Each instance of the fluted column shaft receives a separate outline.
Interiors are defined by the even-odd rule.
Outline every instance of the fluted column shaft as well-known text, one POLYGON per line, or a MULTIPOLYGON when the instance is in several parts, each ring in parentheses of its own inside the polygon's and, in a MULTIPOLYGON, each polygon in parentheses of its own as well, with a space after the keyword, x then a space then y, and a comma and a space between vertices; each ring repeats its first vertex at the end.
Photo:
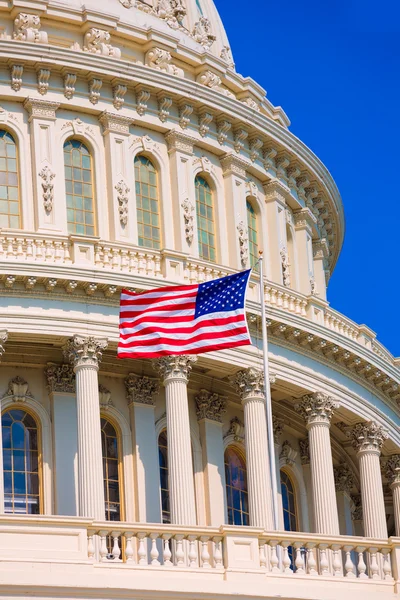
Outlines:
POLYGON ((317 392, 303 397, 302 402, 296 405, 296 410, 302 415, 306 422, 309 435, 310 462, 314 513, 314 525, 316 533, 335 535, 339 535, 339 524, 331 447, 330 436, 330 422, 334 409, 339 408, 332 398, 321 393, 317 392))
POLYGON ((270 531, 274 529, 273 509, 272 505, 271 482, 265 403, 263 373, 255 369, 250 368, 239 372, 235 375, 232 381, 240 395, 244 409, 245 435, 246 459, 248 490, 250 525, 264 528, 270 531))
POLYGON ((393 503, 395 523, 396 536, 400 537, 400 454, 390 456, 386 463, 385 468, 386 476, 390 484, 392 490, 393 496, 393 503))
POLYGON ((393 494, 393 502, 394 512, 395 524, 396 536, 400 538, 400 480, 393 483, 391 487, 393 494))
POLYGON ((385 507, 380 462, 380 452, 385 439, 387 438, 387 434, 383 428, 374 422, 358 423, 348 434, 353 440, 353 445, 357 452, 359 462, 361 493, 364 527, 364 535, 367 537, 380 538, 387 538, 386 512, 385 507))
POLYGON ((73 362, 76 375, 77 420, 78 432, 78 481, 79 515, 93 518, 97 520, 105 520, 105 505, 103 475, 101 431, 100 424, 100 412, 98 382, 98 370, 101 353, 107 346, 106 340, 101 340, 89 337, 85 338, 77 336, 70 340, 65 348, 65 354, 73 362))
POLYGON ((196 512, 193 468, 187 388, 188 379, 191 368, 191 363, 195 362, 196 358, 185 356, 170 356, 154 360, 154 366, 162 377, 165 388, 166 402, 168 453, 168 465, 170 500, 171 521, 175 524, 196 525, 196 512))

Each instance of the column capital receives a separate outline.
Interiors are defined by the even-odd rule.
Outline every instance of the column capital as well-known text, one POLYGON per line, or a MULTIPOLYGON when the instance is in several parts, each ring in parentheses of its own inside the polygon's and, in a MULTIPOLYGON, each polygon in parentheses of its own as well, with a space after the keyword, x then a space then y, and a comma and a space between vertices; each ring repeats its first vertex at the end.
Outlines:
POLYGON ((65 358, 74 364, 74 369, 85 367, 92 367, 97 369, 102 356, 103 351, 108 347, 108 341, 104 338, 96 338, 92 336, 85 337, 76 334, 74 337, 69 339, 63 349, 65 358))
POLYGON ((188 135, 174 129, 172 129, 165 134, 165 138, 168 148, 168 152, 174 151, 178 151, 183 152, 189 155, 193 155, 193 148, 195 143, 195 139, 188 135))
POLYGON ((280 437, 282 434, 284 427, 284 420, 279 418, 274 415, 272 415, 273 430, 274 440, 275 443, 279 443, 280 437))
POLYGON ((163 379, 164 384, 168 381, 175 380, 182 381, 186 383, 188 382, 189 376, 192 369, 192 365, 197 361, 197 357, 192 355, 171 355, 152 360, 152 365, 155 370, 163 379))
POLYGON ((234 387, 241 398, 242 402, 244 402, 252 398, 257 398, 265 401, 264 380, 264 375, 262 371, 251 366, 250 368, 238 371, 235 375, 230 378, 230 384, 234 387))
POLYGON ((69 363, 56 364, 54 363, 47 363, 47 367, 44 371, 47 383, 47 388, 50 393, 56 392, 61 393, 74 393, 76 388, 76 378, 73 366, 69 363))
POLYGON ((246 161, 231 153, 227 153, 220 158, 220 162, 222 169, 224 177, 230 175, 234 175, 246 181, 247 171, 250 165, 246 161))
POLYGON ((23 104, 29 115, 29 121, 35 118, 38 118, 50 120, 56 120, 56 112, 60 106, 60 103, 50 101, 42 99, 27 97, 23 104))
POLYGON ((352 471, 347 463, 344 463, 334 468, 335 488, 337 492, 347 492, 349 495, 354 485, 354 477, 352 471))
POLYGON ((152 406, 156 405, 154 397, 159 391, 159 385, 156 380, 145 376, 139 377, 132 373, 129 374, 124 381, 126 389, 126 398, 128 402, 128 406, 131 406, 136 403, 152 406))
POLYGON ((400 483, 400 454, 396 454, 389 457, 389 458, 384 466, 384 472, 391 486, 398 486, 400 483))
POLYGON ((320 392, 315 392, 315 393, 303 396, 301 402, 295 405, 295 409, 304 419, 309 427, 314 424, 327 424, 329 427, 334 410, 339 409, 339 404, 331 397, 320 392))
POLYGON ((103 127, 103 134, 105 135, 111 132, 121 134, 128 136, 130 133, 129 127, 134 123, 133 119, 129 117, 107 111, 104 111, 99 117, 99 121, 103 127))
POLYGON ((353 447, 358 453, 369 452, 380 454, 384 442, 388 437, 388 433, 382 426, 372 421, 362 423, 357 423, 351 430, 347 431, 347 436, 351 439, 353 447))
POLYGON ((198 420, 208 419, 222 424, 222 416, 226 411, 227 398, 216 393, 212 393, 202 388, 199 393, 195 396, 196 406, 196 412, 198 420))
POLYGON ((0 330, 0 361, 5 351, 4 346, 8 338, 8 334, 7 330, 0 330))

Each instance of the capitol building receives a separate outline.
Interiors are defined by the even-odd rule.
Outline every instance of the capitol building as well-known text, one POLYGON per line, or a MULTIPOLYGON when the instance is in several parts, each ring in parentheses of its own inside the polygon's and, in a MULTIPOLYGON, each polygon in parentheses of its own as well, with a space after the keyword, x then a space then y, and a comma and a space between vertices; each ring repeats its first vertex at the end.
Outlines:
POLYGON ((400 365, 367 325, 359 325, 335 310, 327 300, 327 287, 341 250, 345 226, 342 200, 330 172, 290 130, 290 120, 281 107, 271 104, 260 84, 237 73, 225 30, 212 0, 0 0, 0 395, 2 419, 0 465, 0 593, 1 599, 208 600, 280 598, 284 600, 392 600, 400 597, 400 365), (136 291, 174 285, 197 284, 253 267, 245 306, 253 345, 192 356, 169 356, 152 360, 120 360, 117 355, 120 291, 124 288, 136 291), (272 423, 265 416, 259 250, 265 253, 263 293, 267 317, 272 423), (274 520, 271 475, 277 474, 278 527, 274 520))

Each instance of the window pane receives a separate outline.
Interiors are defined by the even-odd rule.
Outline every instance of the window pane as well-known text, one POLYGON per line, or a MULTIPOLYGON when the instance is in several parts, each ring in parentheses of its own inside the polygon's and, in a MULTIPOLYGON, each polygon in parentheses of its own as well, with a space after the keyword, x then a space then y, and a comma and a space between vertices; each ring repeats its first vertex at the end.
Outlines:
POLYGON ((228 523, 236 525, 248 525, 248 503, 247 482, 246 467, 245 462, 235 447, 231 446, 225 450, 225 462, 226 490, 228 514, 228 523))
POLYGON ((196 208, 198 235, 199 253, 201 258, 215 262, 215 258, 216 254, 215 249, 214 226, 213 201, 212 191, 207 181, 202 176, 197 176, 195 180, 196 204, 196 208))
POLYGON ((77 140, 69 140, 64 145, 65 182, 67 198, 67 213, 68 229, 69 233, 91 236, 95 235, 94 222, 94 204, 92 180, 92 160, 89 151, 83 143, 77 140), (73 168, 69 167, 72 163, 73 168))
MULTIPOLYGON (((120 482, 119 469, 119 447, 117 431, 111 422, 102 417, 101 424, 103 463, 103 469, 105 500, 105 517, 107 521, 112 521, 120 520, 121 516, 120 482)), ((107 540, 109 552, 111 552, 112 546, 112 539, 107 540)))
POLYGON ((160 475, 161 500, 162 510, 162 515, 163 523, 170 523, 171 517, 170 513, 169 492, 168 460, 168 456, 167 433, 164 429, 160 434, 158 440, 160 475))
POLYGON ((157 179, 157 175, 155 167, 149 159, 142 155, 135 156, 135 184, 136 194, 137 212, 138 234, 139 246, 156 249, 160 249, 161 232, 160 223, 157 179), (154 227, 143 227, 143 225, 151 225, 154 227))
POLYGON ((20 209, 19 192, 17 151, 15 142, 12 136, 4 130, 0 130, 0 164, 0 200, 4 200, 0 204, 0 227, 20 228, 20 209))
MULTIPOLYGON (((259 258, 258 245, 257 216, 251 203, 248 199, 246 202, 247 210, 248 236, 248 243, 250 264, 251 268, 255 266, 259 258)), ((258 270, 258 264, 255 268, 255 270, 258 270)))

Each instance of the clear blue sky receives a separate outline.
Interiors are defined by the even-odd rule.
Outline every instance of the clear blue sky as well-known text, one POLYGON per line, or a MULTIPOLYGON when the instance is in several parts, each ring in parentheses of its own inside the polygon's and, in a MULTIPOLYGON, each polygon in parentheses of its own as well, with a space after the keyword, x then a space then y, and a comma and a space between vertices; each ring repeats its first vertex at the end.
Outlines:
POLYGON ((400 356, 400 284, 399 280, 400 246, 399 218, 400 212, 400 127, 399 122, 400 100, 400 5, 394 2, 363 0, 332 1, 316 0, 248 0, 215 0, 228 34, 238 72, 254 79, 267 90, 267 96, 273 104, 282 106, 291 121, 291 131, 310 147, 325 164, 334 177, 343 198, 346 220, 345 243, 328 289, 328 299, 333 307, 359 323, 365 323, 378 334, 378 339, 396 356, 400 356))

